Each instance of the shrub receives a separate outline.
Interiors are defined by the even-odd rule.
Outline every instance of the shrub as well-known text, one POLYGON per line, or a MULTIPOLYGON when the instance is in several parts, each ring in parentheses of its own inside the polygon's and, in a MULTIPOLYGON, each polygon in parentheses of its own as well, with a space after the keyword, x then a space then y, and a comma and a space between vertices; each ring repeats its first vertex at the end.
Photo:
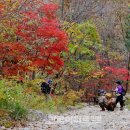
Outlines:
POLYGON ((20 91, 18 87, 19 86, 13 86, 14 84, 11 85, 11 82, 10 85, 11 86, 5 86, 9 83, 6 83, 9 81, 2 80, 4 81, 0 81, 0 110, 5 110, 9 112, 10 117, 13 117, 11 118, 18 120, 16 119, 20 119, 24 117, 25 117, 25 116, 27 112, 27 111, 23 105, 17 100, 16 100, 19 95, 20 95, 20 91))
POLYGON ((79 102, 78 101, 81 97, 83 94, 83 92, 82 91, 78 91, 70 90, 65 94, 64 94, 63 98, 63 102, 65 105, 65 106, 69 105, 73 105, 73 106, 77 103, 75 102, 79 102))
POLYGON ((76 105, 82 95, 82 91, 77 91, 69 90, 66 94, 62 95, 55 95, 47 102, 46 103, 44 95, 45 94, 41 93, 40 86, 40 80, 37 80, 37 82, 33 80, 34 81, 26 81, 22 84, 18 84, 14 81, 10 82, 8 87, 8 81, 6 80, 1 80, 0 83, 0 109, 3 109, 8 111, 10 116, 15 120, 20 119, 26 116, 27 110, 28 109, 42 110, 43 112, 47 113, 63 112, 66 108, 67 105, 76 105))
POLYGON ((11 105, 11 109, 10 112, 11 110, 10 114, 12 118, 16 120, 26 117, 27 111, 20 103, 16 102, 15 103, 11 105))

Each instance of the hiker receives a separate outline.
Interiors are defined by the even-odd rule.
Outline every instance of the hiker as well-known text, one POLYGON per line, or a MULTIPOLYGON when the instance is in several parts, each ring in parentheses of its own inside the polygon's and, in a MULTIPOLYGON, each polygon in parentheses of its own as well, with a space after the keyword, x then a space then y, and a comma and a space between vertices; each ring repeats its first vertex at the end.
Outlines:
POLYGON ((98 97, 99 106, 100 106, 102 110, 100 111, 105 111, 106 101, 105 95, 105 91, 103 90, 99 90, 98 93, 99 99, 98 97))
POLYGON ((105 90, 101 89, 100 88, 97 92, 99 97, 100 96, 101 96, 105 94, 106 93, 105 90))
POLYGON ((111 93, 105 93, 105 91, 101 90, 100 92, 100 96, 98 100, 99 100, 99 106, 100 106, 102 110, 100 111, 105 111, 106 110, 110 111, 114 111, 115 105, 115 100, 116 102, 115 98, 113 98, 111 93))
POLYGON ((117 86, 115 90, 116 92, 117 97, 116 100, 116 106, 119 101, 120 104, 120 110, 123 110, 124 103, 123 99, 123 95, 124 97, 126 93, 122 85, 122 83, 123 82, 119 81, 114 82, 118 85, 117 86))
POLYGON ((48 80, 48 82, 46 82, 44 81, 41 85, 41 90, 43 94, 44 92, 46 102, 51 98, 50 95, 51 87, 50 86, 52 82, 52 80, 48 80))

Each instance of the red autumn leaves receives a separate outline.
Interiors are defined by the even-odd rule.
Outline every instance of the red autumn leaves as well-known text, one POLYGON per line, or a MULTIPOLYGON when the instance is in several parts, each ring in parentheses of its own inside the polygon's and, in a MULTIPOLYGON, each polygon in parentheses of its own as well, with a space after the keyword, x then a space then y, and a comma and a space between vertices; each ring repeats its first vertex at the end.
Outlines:
POLYGON ((61 30, 59 21, 58 20, 56 16, 56 12, 58 8, 58 6, 53 4, 44 4, 41 6, 34 10, 34 9, 26 11, 22 11, 21 13, 23 18, 18 24, 17 30, 16 33, 17 39, 17 43, 0 43, 0 54, 2 54, 0 57, 2 61, 2 66, 1 70, 2 74, 9 75, 15 75, 21 72, 25 72, 30 71, 29 68, 32 67, 36 68, 38 70, 49 73, 49 74, 54 73, 59 70, 64 65, 64 61, 63 60, 60 56, 63 51, 67 51, 68 38, 65 32, 61 30))

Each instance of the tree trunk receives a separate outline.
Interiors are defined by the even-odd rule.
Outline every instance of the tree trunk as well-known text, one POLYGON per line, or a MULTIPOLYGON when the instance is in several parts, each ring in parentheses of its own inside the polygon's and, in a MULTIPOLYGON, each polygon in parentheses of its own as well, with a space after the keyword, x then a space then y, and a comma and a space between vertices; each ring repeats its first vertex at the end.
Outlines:
POLYGON ((62 19, 64 16, 64 0, 61 0, 61 7, 62 19))
POLYGON ((36 74, 34 70, 32 73, 32 80, 34 80, 36 76, 36 74))
POLYGON ((128 72, 127 76, 126 89, 126 93, 128 90, 129 84, 128 80, 129 81, 130 72, 129 74, 130 68, 130 51, 128 54, 128 67, 127 65, 128 72))

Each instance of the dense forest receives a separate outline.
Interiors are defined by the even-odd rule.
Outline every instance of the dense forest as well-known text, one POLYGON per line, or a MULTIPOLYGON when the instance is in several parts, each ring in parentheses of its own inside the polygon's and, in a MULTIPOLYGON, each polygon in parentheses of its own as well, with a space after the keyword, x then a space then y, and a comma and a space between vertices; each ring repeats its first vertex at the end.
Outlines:
POLYGON ((18 120, 25 119, 29 109, 40 110, 46 113, 60 111, 64 111, 69 106, 74 106, 82 102, 88 102, 92 101, 96 103, 97 94, 99 89, 103 89, 109 92, 115 89, 115 80, 122 80, 125 90, 129 93, 130 69, 130 6, 129 0, 0 0, 0 126, 12 127, 16 125, 18 120), (50 78, 52 81, 51 88, 53 92, 51 96, 52 100, 47 102, 43 100, 46 98, 42 93, 40 87, 42 82, 48 81, 50 78))

